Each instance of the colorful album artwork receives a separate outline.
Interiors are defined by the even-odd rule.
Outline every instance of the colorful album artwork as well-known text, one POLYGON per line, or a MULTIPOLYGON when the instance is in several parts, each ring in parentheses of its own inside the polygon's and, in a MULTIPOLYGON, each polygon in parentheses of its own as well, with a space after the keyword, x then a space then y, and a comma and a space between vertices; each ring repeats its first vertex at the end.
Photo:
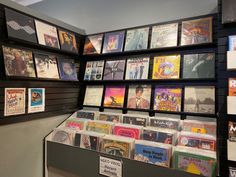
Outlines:
POLYGON ((86 64, 86 68, 84 78, 84 80, 102 80, 103 70, 104 66, 104 62, 103 60, 101 61, 88 61, 86 64))
POLYGON ((152 79, 179 79, 180 75, 180 55, 171 55, 167 56, 159 56, 154 58, 153 70, 152 79))
POLYGON ((140 139, 141 135, 141 127, 139 126, 129 126, 128 124, 128 126, 121 124, 117 125, 116 124, 113 128, 113 134, 119 136, 121 136, 131 138, 138 139, 136 140, 140 139))
POLYGON ((36 31, 35 30, 34 19, 28 16, 22 14, 10 9, 6 8, 5 11, 6 20, 8 37, 11 37, 23 40, 30 42, 37 43, 36 31))
POLYGON ((185 87, 184 106, 184 110, 185 112, 200 113, 211 114, 215 114, 215 87, 211 86, 198 86, 194 87, 185 87))
POLYGON ((103 106, 106 107, 115 107, 122 108, 124 103, 125 90, 125 86, 107 86, 105 92, 105 94, 103 106))
POLYGON ((74 60, 72 59, 68 59, 58 58, 58 66, 61 80, 67 80, 76 81, 78 80, 77 73, 76 65, 74 60))
POLYGON ((206 17, 208 18, 203 18, 194 20, 184 21, 182 23, 182 28, 181 41, 181 45, 190 45, 206 43, 211 43, 212 41, 212 17, 206 17))
POLYGON ((32 113, 41 112, 45 111, 45 88, 29 88, 28 91, 28 113, 32 113))
POLYGON ((128 101, 127 106, 128 108, 137 109, 150 109, 151 90, 151 85, 130 85, 129 88, 128 97, 128 101))
POLYGON ((46 46, 60 49, 58 37, 57 30, 58 29, 54 26, 52 26, 43 22, 36 20, 35 19, 36 33, 37 31, 38 42, 39 44, 44 45, 46 46))
POLYGON ((236 78, 229 78, 228 83, 229 81, 229 87, 228 85, 229 89, 229 93, 228 96, 236 96, 236 78))
POLYGON ((102 43, 103 38, 103 34, 99 34, 97 35, 87 36, 85 42, 83 54, 85 55, 92 54, 99 54, 101 53, 102 43))
POLYGON ((25 100, 26 102, 25 96, 25 92, 26 94, 25 88, 5 88, 5 97, 4 112, 4 116, 9 116, 14 115, 25 114, 25 100))
POLYGON ((233 36, 229 36, 228 39, 229 51, 236 51, 236 35, 231 35, 233 36))
POLYGON ((115 123, 119 123, 121 120, 121 116, 122 118, 121 114, 110 113, 106 112, 108 113, 100 113, 98 119, 98 120, 111 122, 115 123))
POLYGON ((95 85, 97 86, 91 85, 93 86, 88 85, 86 88, 85 97, 84 96, 84 101, 83 105, 92 106, 101 106, 103 91, 103 86, 98 85, 100 86, 95 85))
POLYGON ((124 49, 125 51, 142 50, 147 49, 148 44, 149 28, 150 27, 144 27, 146 28, 141 28, 129 30, 127 30, 126 35, 125 49, 124 49))
POLYGON ((179 112, 181 112, 182 89, 180 88, 164 88, 156 87, 155 89, 154 106, 154 110, 161 111, 179 112))
POLYGON ((126 71, 126 75, 125 79, 128 80, 137 80, 148 79, 149 63, 149 58, 147 57, 142 57, 138 58, 131 58, 127 60, 126 71))
POLYGON ((57 64, 57 60, 55 56, 49 55, 39 54, 35 54, 35 62, 37 74, 37 77, 40 78, 58 79, 59 79, 59 76, 57 64))
POLYGON ((4 63, 5 67, 5 72, 7 76, 12 76, 31 77, 36 77, 35 70, 34 62, 32 52, 10 47, 2 46, 3 50, 4 63))
POLYGON ((59 37, 60 41, 61 49, 64 50, 76 53, 78 53, 77 41, 74 33, 69 32, 61 29, 58 29, 59 37))
POLYGON ((111 61, 106 61, 104 73, 103 80, 123 80, 124 76, 125 62, 127 61, 123 60, 109 60, 111 61))
POLYGON ((100 141, 100 137, 97 136, 89 133, 86 134, 82 133, 81 136, 80 143, 80 147, 85 149, 94 150, 96 151, 99 150, 100 141))
POLYGON ((123 49, 124 37, 125 31, 119 31, 117 32, 105 33, 104 41, 103 46, 103 53, 108 53, 121 52, 123 49))
POLYGON ((153 26, 152 29, 152 36, 150 49, 156 48, 160 48, 169 47, 177 46, 178 38, 178 23, 172 23, 174 24, 169 24, 153 26))
POLYGON ((203 54, 194 54, 184 55, 183 66, 183 78, 187 78, 185 79, 192 78, 214 78, 215 76, 215 55, 212 53, 207 53, 203 54))
POLYGON ((72 118, 74 119, 69 118, 71 119, 67 119, 65 122, 65 127, 69 128, 70 129, 76 130, 77 131, 83 130, 85 129, 86 121, 84 119, 72 118))

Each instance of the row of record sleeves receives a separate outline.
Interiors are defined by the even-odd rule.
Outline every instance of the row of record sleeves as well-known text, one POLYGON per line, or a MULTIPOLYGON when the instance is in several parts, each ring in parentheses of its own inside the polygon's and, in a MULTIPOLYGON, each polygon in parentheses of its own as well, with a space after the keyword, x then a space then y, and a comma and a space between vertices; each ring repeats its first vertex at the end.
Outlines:
POLYGON ((150 85, 129 85, 129 88, 123 85, 106 85, 105 88, 101 85, 88 85, 86 88, 84 100, 83 104, 85 107, 88 106, 100 107, 101 105, 106 108, 122 108, 126 106, 127 108, 141 110, 147 110, 151 109, 156 111, 175 112, 181 112, 183 104, 184 106, 184 112, 189 113, 194 113, 207 114, 214 115, 216 111, 215 108, 215 86, 187 86, 183 88, 176 86, 162 86, 158 85, 154 88, 150 85), (128 93, 126 97, 126 95, 126 88, 128 93))
POLYGON ((7 31, 8 37, 25 41, 45 46, 57 49, 61 49, 61 50, 78 54, 78 42, 80 41, 77 41, 76 34, 65 29, 59 28, 58 28, 52 24, 50 24, 29 16, 20 12, 7 8, 5 8, 5 14, 7 31))
MULTIPOLYGON (((178 45, 180 22, 169 23, 142 27, 132 28, 134 29, 120 30, 110 32, 87 36, 84 47, 83 55, 106 53, 115 53, 125 51, 130 51, 145 50, 149 48, 152 49, 171 47, 177 47, 178 45)), ((194 19, 191 20, 181 21, 181 33, 180 46, 192 45, 209 43, 213 43, 213 17, 206 17, 202 18, 194 19)))
POLYGON ((216 170, 216 135, 216 123, 211 121, 189 120, 179 121, 181 120, 165 117, 151 117, 132 114, 118 114, 106 112, 83 111, 83 110, 75 113, 60 126, 53 131, 48 140, 92 150, 132 159, 165 167, 172 168, 209 177, 215 176, 216 170), (149 120, 149 126, 143 126, 145 121, 149 120), (200 167, 204 165, 209 170, 204 170, 200 167), (182 131, 179 133, 180 127, 182 127, 182 131), (97 120, 90 120, 95 118, 97 120))
POLYGON ((148 56, 128 58, 112 59, 93 61, 87 61, 86 66, 84 77, 84 80, 88 81, 99 80, 124 80, 144 80, 149 78, 149 73, 152 69, 152 74, 151 79, 155 80, 166 79, 180 79, 181 71, 181 65, 182 67, 182 79, 215 79, 215 53, 200 53, 198 54, 186 54, 181 57, 181 54, 163 55, 154 57, 152 61, 148 56), (153 62, 152 68, 150 67, 153 62))
POLYGON ((78 80, 77 75, 77 67, 74 59, 68 58, 57 57, 56 55, 50 55, 43 53, 33 52, 29 50, 26 50, 19 48, 7 46, 2 46, 3 56, 4 59, 5 73, 7 77, 14 77, 37 78, 50 79, 63 80, 76 81, 78 80))

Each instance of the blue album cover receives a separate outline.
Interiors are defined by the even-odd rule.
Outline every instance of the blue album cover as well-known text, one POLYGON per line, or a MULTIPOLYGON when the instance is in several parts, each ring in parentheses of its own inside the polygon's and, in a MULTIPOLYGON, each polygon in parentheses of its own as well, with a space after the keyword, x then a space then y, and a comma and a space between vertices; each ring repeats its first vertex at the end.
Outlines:
POLYGON ((68 80, 77 81, 77 79, 78 81, 76 68, 74 60, 70 59, 66 59, 58 58, 58 62, 59 68, 60 78, 63 80, 68 80))
POLYGON ((228 43, 229 47, 229 51, 236 51, 236 35, 233 35, 228 37, 229 39, 228 41, 229 45, 228 43))
POLYGON ((107 53, 120 52, 123 50, 124 37, 125 31, 120 31, 116 32, 106 33, 104 38, 103 49, 103 53, 107 53))
POLYGON ((143 130, 143 140, 151 141, 156 142, 168 144, 173 144, 173 134, 165 132, 160 132, 152 130, 143 130))
POLYGON ((159 147, 147 146, 149 145, 136 144, 135 147, 135 152, 134 159, 140 161, 157 165, 169 167, 169 151, 170 150, 159 147))
POLYGON ((44 94, 44 90, 41 88, 32 88, 31 91, 31 103, 30 101, 31 105, 29 106, 42 106, 43 104, 44 94))

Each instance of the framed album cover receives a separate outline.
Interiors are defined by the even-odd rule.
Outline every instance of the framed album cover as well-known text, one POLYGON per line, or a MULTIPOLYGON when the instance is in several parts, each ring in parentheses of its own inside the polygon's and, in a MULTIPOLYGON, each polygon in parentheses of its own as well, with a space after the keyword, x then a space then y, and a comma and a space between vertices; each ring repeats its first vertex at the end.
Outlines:
POLYGON ((77 41, 74 33, 64 30, 60 29, 58 29, 59 36, 61 49, 64 50, 76 53, 78 53, 77 41))
POLYGON ((213 41, 212 22, 212 17, 206 17, 208 18, 194 19, 196 20, 183 21, 182 23, 181 40, 181 44, 182 46, 187 45, 191 45, 207 43, 211 43, 213 41))
POLYGON ((28 91, 28 113, 32 113, 41 112, 45 111, 45 88, 29 88, 28 91))
POLYGON ((103 71, 104 65, 104 60, 99 60, 101 61, 89 61, 86 63, 86 67, 84 76, 84 80, 102 80, 103 71))
POLYGON ((214 78, 215 78, 215 54, 213 53, 206 53, 202 54, 192 54, 184 55, 183 60, 183 78, 188 79, 194 78, 195 79, 214 78))
POLYGON ((23 40, 30 42, 37 43, 37 40, 35 28, 34 19, 30 17, 7 8, 5 8, 5 13, 7 29, 8 37, 11 37, 23 40))
POLYGON ((74 61, 74 59, 70 59, 58 58, 58 66, 61 80, 67 80, 76 81, 78 80, 77 73, 76 65, 74 61))
POLYGON ((99 35, 95 35, 87 36, 85 42, 83 54, 85 55, 92 54, 100 54, 101 52, 103 38, 103 34, 97 34, 99 35))
POLYGON ((124 103, 125 91, 125 86, 106 86, 104 100, 103 106, 106 107, 113 107, 122 108, 124 103))
POLYGON ((128 95, 127 108, 138 109, 150 109, 151 90, 151 85, 130 85, 129 88, 128 95))
POLYGON ((211 114, 215 114, 215 87, 213 86, 197 86, 193 87, 185 87, 184 104, 184 110, 185 112, 198 113, 211 114))
POLYGON ((146 27, 144 28, 140 28, 129 30, 127 30, 126 34, 126 38, 125 47, 124 51, 125 51, 142 50, 147 49, 148 45, 149 28, 150 27, 146 27))
POLYGON ((124 60, 107 60, 105 66, 104 74, 103 79, 104 80, 123 80, 124 76, 124 72, 125 66, 126 61, 124 60))
POLYGON ((35 59, 35 63, 36 67, 37 75, 38 78, 58 79, 59 79, 59 74, 58 70, 57 61, 56 57, 52 55, 36 54, 34 55, 35 59))
POLYGON ((4 112, 4 116, 9 116, 14 115, 25 114, 25 92, 25 88, 5 88, 5 97, 4 112))
POLYGON ((152 35, 150 48, 153 49, 153 48, 157 48, 172 47, 177 46, 178 42, 178 23, 172 23, 174 24, 169 24, 153 26, 152 29, 152 35))
POLYGON ((109 53, 122 52, 123 48, 124 40, 125 31, 119 31, 117 32, 105 33, 103 45, 103 53, 109 53))
POLYGON ((7 76, 11 76, 30 77, 36 77, 35 70, 34 62, 32 52, 16 48, 9 47, 5 46, 2 46, 3 52, 4 62, 5 68, 5 72, 7 76))
POLYGON ((60 49, 58 37, 57 29, 56 27, 45 23, 41 21, 35 20, 36 32, 37 32, 38 42, 39 44, 44 45, 46 46, 60 49))

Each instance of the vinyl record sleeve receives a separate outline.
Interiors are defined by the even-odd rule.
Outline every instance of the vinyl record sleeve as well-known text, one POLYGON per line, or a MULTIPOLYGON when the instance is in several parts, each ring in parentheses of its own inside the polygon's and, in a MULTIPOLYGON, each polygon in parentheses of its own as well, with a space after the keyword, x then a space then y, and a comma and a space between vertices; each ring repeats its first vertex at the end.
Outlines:
POLYGON ((127 61, 123 60, 107 60, 105 66, 103 80, 123 80, 124 76, 125 62, 127 61))
POLYGON ((76 65, 75 61, 72 59, 68 59, 58 58, 58 65, 60 77, 61 80, 67 80, 74 81, 78 81, 78 79, 76 65))
POLYGON ((123 50, 123 46, 124 42, 125 31, 119 31, 117 32, 105 33, 103 45, 103 53, 108 53, 121 52, 123 50))
POLYGON ((101 61, 89 61, 86 63, 86 67, 84 76, 84 80, 102 80, 103 72, 104 65, 104 61, 103 60, 101 61))
POLYGON ((141 126, 146 127, 148 120, 148 116, 135 115, 131 114, 125 114, 122 116, 123 122, 124 124, 128 124, 141 126))
POLYGON ((228 135, 229 141, 236 142, 236 122, 229 121, 228 124, 228 135))
POLYGON ((122 108, 124 103, 125 90, 125 86, 106 86, 104 99, 103 106, 106 107, 113 107, 122 108))
POLYGON ((45 111, 45 88, 29 88, 28 91, 28 113, 32 113, 41 112, 45 111))
POLYGON ((74 33, 64 30, 60 29, 58 29, 60 43, 61 49, 67 51, 75 53, 78 53, 77 41, 74 33))
POLYGON ((102 42, 103 38, 103 34, 99 34, 97 35, 87 36, 85 42, 83 54, 85 55, 92 54, 100 54, 101 52, 102 42))
POLYGON ((112 132, 113 123, 111 122, 101 121, 95 120, 91 121, 93 120, 89 120, 87 123, 86 129, 87 131, 91 131, 99 133, 107 134, 111 134, 112 132))
POLYGON ((162 128, 166 129, 179 130, 180 126, 180 120, 176 119, 172 119, 167 117, 149 117, 149 126, 152 127, 162 128))
POLYGON ((94 106, 101 106, 103 91, 103 86, 99 86, 95 85, 97 86, 91 85, 93 86, 88 85, 86 88, 86 89, 83 105, 94 106))
POLYGON ((119 124, 115 124, 113 128, 113 133, 114 135, 126 137, 131 138, 138 139, 136 140, 140 139, 140 137, 142 133, 142 127, 140 126, 131 125, 119 124))
POLYGON ((116 123, 117 123, 121 122, 122 118, 122 114, 113 113, 107 112, 100 112, 99 117, 98 115, 98 120, 111 122, 116 123))
POLYGON ((228 87, 229 91, 228 96, 236 96, 236 78, 229 78, 228 81, 229 86, 228 87))

